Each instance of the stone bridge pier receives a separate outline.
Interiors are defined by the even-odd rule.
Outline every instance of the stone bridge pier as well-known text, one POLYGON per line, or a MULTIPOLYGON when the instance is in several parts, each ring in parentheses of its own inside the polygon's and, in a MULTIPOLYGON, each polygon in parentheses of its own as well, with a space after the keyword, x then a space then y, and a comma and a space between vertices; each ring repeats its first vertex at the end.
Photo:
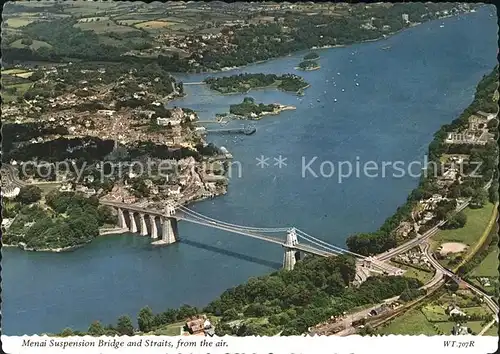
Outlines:
POLYGON ((159 223, 161 226, 161 244, 169 244, 174 243, 179 239, 178 234, 178 221, 175 215, 175 208, 171 205, 167 205, 166 214, 162 214, 155 212, 148 213, 146 209, 145 211, 140 211, 123 207, 113 207, 117 210, 118 224, 119 228, 128 228, 131 233, 138 233, 143 236, 149 235, 153 240, 157 240, 160 236, 157 223, 157 218, 159 218, 159 223), (136 222, 135 216, 137 213, 139 217, 139 223, 136 222), (127 212, 129 219, 128 226, 125 216, 127 212), (148 232, 147 219, 149 219, 150 228, 148 232))
POLYGON ((287 233, 286 241, 284 247, 285 249, 284 254, 283 265, 283 269, 288 270, 293 270, 296 263, 300 258, 300 251, 293 247, 298 244, 298 241, 296 233, 295 228, 291 228, 287 233))
POLYGON ((177 219, 173 218, 163 217, 159 220, 161 220, 162 230, 162 239, 163 243, 167 244, 171 244, 176 242, 178 239, 178 228, 177 219))

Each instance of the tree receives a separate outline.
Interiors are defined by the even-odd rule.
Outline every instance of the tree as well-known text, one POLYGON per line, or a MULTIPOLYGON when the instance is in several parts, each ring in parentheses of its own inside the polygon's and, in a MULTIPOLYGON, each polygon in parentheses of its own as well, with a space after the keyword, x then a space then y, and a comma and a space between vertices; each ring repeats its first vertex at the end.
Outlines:
POLYGON ((88 331, 88 333, 93 336, 100 336, 105 335, 105 330, 104 328, 99 321, 95 321, 89 326, 88 331))
POLYGON ((479 188, 472 197, 471 200, 470 204, 471 208, 481 208, 487 203, 488 199, 488 193, 483 188, 479 188))
POLYGON ((33 44, 33 40, 30 38, 25 38, 21 40, 21 44, 28 46, 32 45, 33 44))
POLYGON ((21 188, 19 193, 17 197, 16 196, 16 201, 18 201, 22 204, 28 205, 36 202, 41 199, 41 194, 42 192, 40 188, 36 186, 29 185, 21 188))
POLYGON ((43 78, 44 77, 44 73, 42 71, 38 70, 34 72, 29 78, 32 82, 37 81, 43 78))
POLYGON ((134 334, 134 328, 131 320, 129 316, 125 315, 123 315, 118 318, 116 330, 122 335, 126 335, 131 336, 134 334))
POLYGON ((73 336, 74 335, 74 331, 70 328, 66 328, 59 334, 63 337, 73 336))
POLYGON ((140 311, 138 315, 138 322, 139 330, 143 332, 148 332, 152 329, 154 321, 154 316, 152 311, 150 307, 145 307, 140 310, 140 311))
POLYGON ((462 211, 459 212, 453 215, 448 218, 448 222, 445 224, 445 228, 450 229, 455 229, 464 227, 467 221, 467 215, 462 211))

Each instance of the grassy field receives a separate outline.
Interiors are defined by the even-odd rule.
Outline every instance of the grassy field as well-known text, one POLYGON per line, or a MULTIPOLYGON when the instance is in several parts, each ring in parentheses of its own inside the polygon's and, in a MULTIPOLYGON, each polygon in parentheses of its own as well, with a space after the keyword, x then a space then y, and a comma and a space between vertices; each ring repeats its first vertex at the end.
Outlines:
POLYGON ((22 39, 18 39, 10 44, 11 47, 16 48, 28 48, 28 47, 35 50, 40 48, 42 47, 46 47, 50 48, 53 46, 48 43, 43 41, 33 40, 33 43, 30 45, 29 46, 22 43, 22 39))
POLYGON ((122 33, 128 32, 139 31, 139 30, 132 27, 126 26, 121 26, 117 24, 110 20, 104 20, 106 21, 101 21, 81 23, 76 24, 75 26, 83 30, 91 30, 97 33, 105 33, 109 32, 122 33))
POLYGON ((35 18, 19 18, 15 17, 17 18, 10 18, 5 20, 5 23, 10 27, 17 28, 25 26, 29 24, 30 23, 35 21, 35 18))
POLYGON ((498 268, 498 252, 499 254, 498 248, 494 248, 492 252, 490 252, 484 260, 471 272, 470 276, 475 277, 499 277, 498 268))
POLYGON ((175 24, 175 22, 159 21, 145 21, 147 22, 143 22, 135 24, 134 27, 141 28, 141 29, 146 28, 144 29, 150 28, 154 29, 159 28, 163 28, 173 25, 171 24, 175 24))
POLYGON ((423 307, 422 307, 421 311, 429 322, 438 322, 447 321, 449 316, 445 313, 445 309, 441 306, 437 305, 429 304, 423 307))
POLYGON ((378 332, 380 334, 402 334, 400 335, 408 334, 417 335, 421 334, 426 335, 437 335, 437 332, 431 323, 427 321, 427 319, 421 311, 413 309, 398 317, 392 321, 387 325, 381 328, 378 332))
POLYGON ((395 264, 398 267, 405 270, 404 276, 410 278, 414 278, 418 279, 424 284, 431 280, 434 274, 434 272, 428 272, 408 266, 405 265, 395 264))
POLYGON ((491 336, 498 337, 498 326, 496 325, 494 325, 488 329, 484 334, 486 336, 491 336))
POLYGON ((451 230, 440 230, 433 238, 437 246, 442 243, 449 242, 458 242, 466 244, 470 246, 474 245, 478 241, 489 222, 491 217, 494 205, 489 203, 480 209, 474 209, 466 208, 464 212, 467 216, 467 220, 466 224, 463 228, 451 230))
POLYGON ((177 322, 179 323, 170 324, 160 328, 154 331, 153 334, 156 335, 176 336, 180 335, 182 329, 185 324, 185 322, 177 322))
POLYGON ((116 19, 116 23, 120 25, 130 26, 135 24, 143 22, 143 20, 141 19, 128 19, 124 20, 116 19))
POLYGON ((25 69, 13 68, 12 69, 2 70, 2 74, 10 75, 24 73, 27 71, 25 69))
POLYGON ((11 94, 9 93, 4 90, 2 90, 2 98, 5 103, 15 101, 18 97, 23 95, 32 85, 32 83, 24 83, 22 84, 17 84, 8 86, 8 87, 17 89, 15 94, 11 94))

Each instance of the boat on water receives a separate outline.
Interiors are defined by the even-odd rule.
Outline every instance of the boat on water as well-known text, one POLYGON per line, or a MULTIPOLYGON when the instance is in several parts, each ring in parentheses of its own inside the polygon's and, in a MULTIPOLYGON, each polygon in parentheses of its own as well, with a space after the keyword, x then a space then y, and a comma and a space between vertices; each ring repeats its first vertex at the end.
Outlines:
POLYGON ((442 24, 438 27, 443 28, 444 28, 444 24, 442 24))
POLYGON ((317 99, 317 102, 320 102, 320 99, 317 99))
POLYGON ((345 92, 345 89, 340 90, 343 92, 345 92))
POLYGON ((391 48, 391 46, 385 46, 381 48, 383 49, 381 50, 387 50, 391 48))
POLYGON ((337 99, 335 97, 334 102, 337 102, 337 99))
POLYGON ((356 86, 359 86, 359 83, 356 82, 356 86))

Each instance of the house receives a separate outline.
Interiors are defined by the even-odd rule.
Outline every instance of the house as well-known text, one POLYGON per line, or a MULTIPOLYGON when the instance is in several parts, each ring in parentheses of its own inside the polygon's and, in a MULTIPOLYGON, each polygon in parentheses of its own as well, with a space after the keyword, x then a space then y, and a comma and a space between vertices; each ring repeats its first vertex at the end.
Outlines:
POLYGON ((371 310, 370 313, 371 316, 376 316, 384 314, 388 312, 389 311, 389 307, 386 306, 388 305, 383 305, 379 307, 371 310))
POLYGON ((466 314, 457 307, 454 308, 449 311, 450 316, 466 316, 466 314))
POLYGON ((181 187, 180 185, 177 185, 169 187, 168 192, 167 191, 168 196, 176 196, 180 195, 181 187))
POLYGON ((190 334, 198 334, 204 331, 205 327, 204 326, 206 321, 206 317, 204 316, 199 316, 191 318, 187 321, 185 326, 187 330, 190 334))
POLYGON ((452 334, 455 335, 466 335, 470 334, 470 330, 465 326, 461 325, 457 323, 453 328, 452 330, 452 334))
POLYGON ((497 113, 487 113, 482 111, 478 111, 477 110, 476 115, 484 119, 486 119, 486 121, 488 121, 497 117, 497 113))

